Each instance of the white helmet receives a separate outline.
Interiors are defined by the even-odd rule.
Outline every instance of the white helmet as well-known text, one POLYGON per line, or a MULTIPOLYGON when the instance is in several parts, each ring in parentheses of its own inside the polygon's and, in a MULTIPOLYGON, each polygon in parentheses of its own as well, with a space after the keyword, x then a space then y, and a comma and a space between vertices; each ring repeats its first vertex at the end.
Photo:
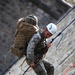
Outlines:
POLYGON ((48 31, 52 34, 54 34, 57 30, 57 26, 53 23, 49 23, 46 27, 48 31))

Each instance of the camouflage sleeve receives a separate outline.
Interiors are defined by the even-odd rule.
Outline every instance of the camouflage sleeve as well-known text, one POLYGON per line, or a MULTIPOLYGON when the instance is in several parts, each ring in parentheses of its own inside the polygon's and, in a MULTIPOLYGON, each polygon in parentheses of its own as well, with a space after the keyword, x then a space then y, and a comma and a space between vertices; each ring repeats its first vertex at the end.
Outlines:
POLYGON ((30 41, 29 41, 27 49, 27 59, 28 63, 33 62, 34 62, 34 50, 38 42, 40 41, 41 37, 39 33, 35 34, 34 34, 30 41))

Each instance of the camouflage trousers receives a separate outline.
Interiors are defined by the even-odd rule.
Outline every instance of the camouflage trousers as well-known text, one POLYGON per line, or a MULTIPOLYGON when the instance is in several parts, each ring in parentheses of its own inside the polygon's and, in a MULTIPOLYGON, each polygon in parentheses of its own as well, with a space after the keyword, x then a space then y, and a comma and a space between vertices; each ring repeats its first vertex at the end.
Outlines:
POLYGON ((36 67, 33 68, 34 72, 38 75, 54 75, 54 66, 53 68, 52 63, 51 65, 48 61, 44 60, 40 60, 38 64, 37 63, 36 67))

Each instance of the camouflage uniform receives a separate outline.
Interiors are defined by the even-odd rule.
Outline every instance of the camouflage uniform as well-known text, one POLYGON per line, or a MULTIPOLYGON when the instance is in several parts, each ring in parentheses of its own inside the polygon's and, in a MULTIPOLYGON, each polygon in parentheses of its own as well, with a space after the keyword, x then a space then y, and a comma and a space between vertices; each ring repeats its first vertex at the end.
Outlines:
POLYGON ((53 75, 54 71, 54 67, 48 62, 49 61, 43 60, 43 56, 47 51, 48 49, 46 44, 46 40, 43 35, 43 31, 39 31, 41 32, 37 32, 36 35, 35 33, 29 42, 28 44, 27 51, 27 62, 29 65, 32 61, 33 62, 37 65, 34 67, 33 68, 33 69, 37 75, 53 75))

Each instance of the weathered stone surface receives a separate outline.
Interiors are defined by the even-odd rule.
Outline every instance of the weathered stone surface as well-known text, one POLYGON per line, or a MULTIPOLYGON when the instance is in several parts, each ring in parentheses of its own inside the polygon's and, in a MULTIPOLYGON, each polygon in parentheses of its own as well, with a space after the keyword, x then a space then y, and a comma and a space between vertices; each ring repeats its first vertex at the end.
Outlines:
MULTIPOLYGON (((10 53, 12 52, 9 53, 9 51, 11 47, 12 43, 13 45, 13 40, 14 34, 16 27, 16 23, 18 19, 22 17, 26 17, 28 14, 32 13, 36 15, 38 17, 39 21, 39 25, 42 29, 43 28, 50 22, 54 22, 55 24, 56 20, 51 17, 43 11, 42 10, 38 8, 34 5, 29 2, 27 1, 29 0, 0 0, 0 74, 14 61, 18 58, 10 53)), ((49 61, 53 63, 54 62, 59 59, 57 59, 59 57, 59 54, 55 52, 53 54, 50 52, 51 53, 46 55, 50 55, 50 59, 49 56, 46 56, 46 57, 49 61), (52 55, 56 55, 54 54, 58 54, 56 58, 56 59, 55 58, 54 60, 55 56, 51 57, 52 55)), ((52 3, 54 3, 56 1, 52 0, 54 1, 52 2, 50 1, 48 4, 48 6, 50 2, 51 2, 51 4, 54 9, 57 7, 53 7, 52 3)), ((59 27, 63 26, 59 24, 58 30, 60 31, 62 28, 59 27)), ((57 48, 53 47, 55 49, 51 49, 52 51, 52 52, 56 50, 56 49, 57 48)), ((61 13, 65 13, 63 9, 60 13, 63 12, 61 13)), ((66 24, 68 20, 69 19, 66 19, 66 24)), ((31 72, 27 72, 30 73, 33 71, 31 69, 31 72)), ((64 22, 63 25, 65 25, 65 22, 63 21, 64 22)), ((58 48, 61 49, 62 49, 62 47, 58 48)), ((67 44, 69 43, 67 42, 66 42, 67 44)), ((66 44, 65 47, 67 47, 66 44)), ((15 75, 17 73, 13 74, 15 75)), ((70 36, 69 34, 68 36, 70 36)), ((66 40, 68 40, 67 38, 66 40)), ((64 51, 63 53, 65 53, 64 51)), ((65 43, 65 40, 64 41, 65 43)), ((55 46, 55 43, 54 44, 55 46)), ((63 45, 64 47, 64 44, 63 45)), ((61 56, 62 58, 62 55, 61 56)), ((17 67, 16 68, 17 70, 17 67)))
MULTIPOLYGON (((48 53, 47 53, 45 58, 51 63, 54 65, 55 69, 55 74, 53 75, 67 75, 65 74, 70 75, 75 75, 75 68, 70 66, 75 66, 75 21, 68 27, 67 28, 63 33, 63 37, 60 43, 56 48, 56 46, 59 41, 61 37, 61 35, 53 42, 51 47, 49 49, 48 53), (71 69, 67 71, 68 68, 69 68, 71 69)), ((24 59, 23 57, 22 59, 18 61, 15 65, 14 64, 12 68, 10 68, 10 70, 4 75, 11 75, 9 74, 14 75, 19 75, 23 74, 23 70, 26 70, 28 66, 25 61, 24 65, 23 63, 22 70, 20 66, 19 68, 19 66, 22 62, 24 59), (14 70, 17 69, 17 71, 14 70)), ((56 37, 54 36, 56 35, 62 30, 74 19, 75 19, 74 13, 75 15, 75 9, 67 15, 61 22, 57 24, 58 28, 58 29, 57 33, 52 37, 56 37)), ((29 74, 36 75, 32 69, 30 67, 29 71, 27 71, 26 75, 31 75, 29 74)))

